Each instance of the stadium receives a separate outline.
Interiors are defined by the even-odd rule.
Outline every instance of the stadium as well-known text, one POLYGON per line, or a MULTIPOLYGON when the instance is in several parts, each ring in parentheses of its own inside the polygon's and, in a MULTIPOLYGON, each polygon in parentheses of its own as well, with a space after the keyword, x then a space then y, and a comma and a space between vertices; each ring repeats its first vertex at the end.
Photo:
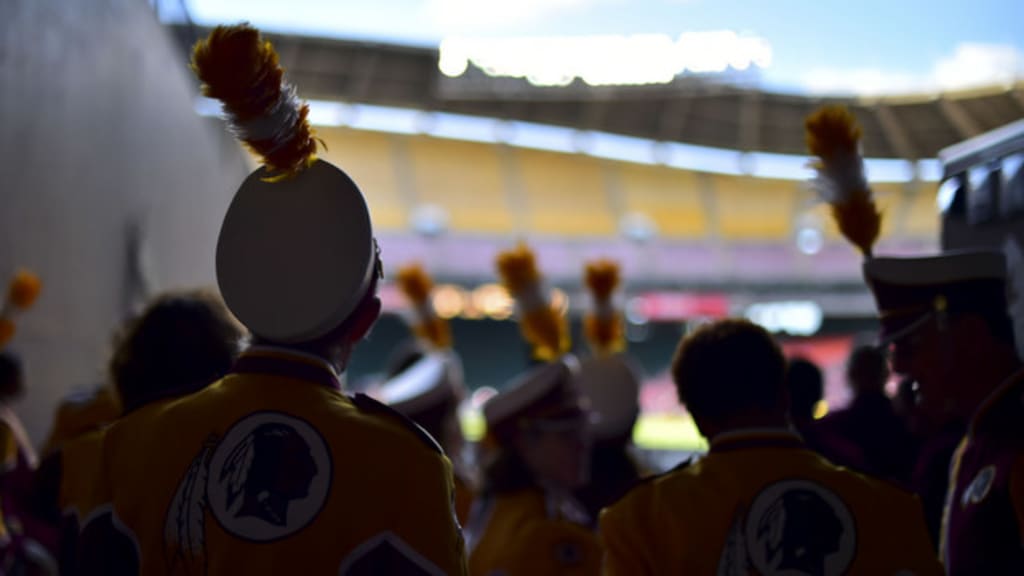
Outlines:
POLYGON ((9 283, 0 303, 0 574, 370 574, 579 576, 634 574, 994 574, 1024 571, 1024 427, 1024 35, 1024 5, 1006 0, 940 5, 931 0, 796 3, 675 0, 382 0, 371 3, 250 0, 7 0, 0 21, 0 269, 9 283))
MULTIPOLYGON (((665 374, 672 347, 689 325, 734 314, 755 318, 783 336, 788 349, 812 357, 827 368, 829 405, 845 403, 839 371, 850 346, 874 332, 872 299, 862 283, 857 255, 838 235, 827 211, 810 188, 801 119, 824 101, 847 104, 863 125, 867 169, 885 217, 880 250, 893 254, 924 253, 945 242, 937 194, 944 175, 939 151, 1016 121, 1024 112, 1024 84, 1017 82, 954 92, 827 98, 761 90, 749 74, 735 70, 677 75, 664 84, 594 86, 577 77, 563 87, 487 73, 467 56, 460 74, 442 71, 445 54, 438 48, 271 33, 289 77, 311 103, 311 118, 329 160, 346 165, 367 194, 388 272, 408 262, 421 262, 442 286, 434 302, 452 324, 471 388, 499 387, 519 370, 527 351, 519 339, 510 299, 496 283, 493 255, 519 241, 529 241, 579 338, 579 319, 589 305, 581 282, 582 262, 595 257, 612 257, 623 263, 630 349, 649 379, 643 401, 650 426, 639 428, 641 444, 664 447, 666 440, 643 433, 681 418, 665 374)), ((107 343, 92 334, 112 333, 117 321, 159 288, 213 282, 210 246, 233 183, 254 165, 223 128, 216 104, 202 97, 184 66, 192 43, 209 30, 180 17, 163 24, 152 7, 111 5, 107 12, 65 13, 40 23, 41 8, 27 8, 5 24, 10 31, 37 25, 56 35, 88 29, 73 59, 50 61, 59 45, 44 45, 46 34, 7 35, 19 67, 5 67, 5 85, 21 87, 5 109, 5 125, 25 127, 25 106, 48 110, 49 127, 24 134, 29 141, 60 132, 48 155, 74 159, 74 165, 52 171, 37 160, 5 163, 8 201, 4 265, 23 259, 48 276, 47 306, 24 326, 25 352, 38 375, 23 407, 32 437, 43 437, 54 400, 96 372, 107 343), (119 160, 142 145, 153 157, 120 167, 119 160), (86 311, 72 305, 84 293, 98 298, 86 311), (41 361, 54 349, 65 355, 60 364, 41 361), (180 225, 193 231, 187 240, 171 237, 180 225), (73 242, 73 251, 53 252, 58 240, 73 242), (169 153, 178 161, 173 168, 155 163, 169 153), (129 173, 115 182, 108 180, 113 166, 129 173), (94 182, 80 184, 79 175, 96 173, 94 182), (64 87, 60 93, 42 89, 54 82, 64 87)), ((406 333, 405 304, 393 286, 382 291, 388 313, 353 364, 348 378, 358 388, 372 384, 387 364, 388 344, 406 333)))

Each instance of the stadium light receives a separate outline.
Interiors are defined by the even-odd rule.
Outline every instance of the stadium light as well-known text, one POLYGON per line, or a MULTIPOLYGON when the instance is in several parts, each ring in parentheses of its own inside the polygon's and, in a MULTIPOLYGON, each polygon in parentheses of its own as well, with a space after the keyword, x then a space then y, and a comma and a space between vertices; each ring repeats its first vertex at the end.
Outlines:
POLYGON ((638 212, 631 212, 622 217, 620 224, 620 231, 623 236, 639 244, 647 243, 657 237, 658 233, 658 229, 657 225, 648 215, 638 212))
POLYGON ((551 306, 558 312, 560 316, 566 316, 568 313, 570 305, 570 300, 568 294, 564 291, 558 288, 553 288, 551 291, 551 306))
POLYGON ((824 244, 824 239, 823 224, 820 217, 813 212, 807 211, 798 218, 795 238, 796 246, 800 252, 809 256, 819 253, 824 244))
POLYGON ((467 297, 463 289, 455 285, 445 284, 436 287, 432 296, 432 304, 438 316, 444 319, 449 319, 454 318, 462 314, 465 309, 467 297))
POLYGON ((432 238, 440 236, 447 232, 449 220, 448 212, 444 207, 433 204, 422 204, 415 208, 410 217, 411 228, 421 235, 428 238, 432 238))
POLYGON ((812 301, 788 301, 784 302, 757 303, 748 307, 745 314, 748 320, 760 325, 771 332, 785 332, 792 335, 801 336, 811 336, 819 331, 823 323, 823 311, 817 303, 812 301))
POLYGON ((482 312, 492 319, 499 320, 505 320, 512 316, 514 308, 514 301, 505 288, 497 284, 485 284, 475 289, 472 294, 473 307, 482 312))

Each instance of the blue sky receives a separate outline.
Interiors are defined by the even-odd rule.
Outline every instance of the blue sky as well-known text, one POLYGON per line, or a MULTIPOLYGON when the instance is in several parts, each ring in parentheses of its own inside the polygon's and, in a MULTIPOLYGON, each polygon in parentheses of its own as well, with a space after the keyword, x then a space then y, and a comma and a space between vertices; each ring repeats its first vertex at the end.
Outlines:
MULTIPOLYGON (((375 0, 371 1, 277 0, 184 0, 194 20, 203 24, 247 20, 266 30, 431 46, 450 36, 490 37, 662 33, 675 37, 684 32, 728 29, 759 36, 771 43, 773 64, 761 74, 763 87, 788 91, 831 93, 840 92, 890 93, 926 91, 1005 81, 1024 75, 1024 0, 858 0, 836 1, 792 0, 759 1, 743 0, 375 0)), ((162 1, 167 19, 174 19, 173 1, 162 1)))

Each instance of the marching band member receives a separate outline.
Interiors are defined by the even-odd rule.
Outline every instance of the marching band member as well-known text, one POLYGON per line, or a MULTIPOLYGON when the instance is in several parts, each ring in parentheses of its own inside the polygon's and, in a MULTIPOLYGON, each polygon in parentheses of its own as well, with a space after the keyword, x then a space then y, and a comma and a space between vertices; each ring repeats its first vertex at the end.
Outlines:
POLYGON ((483 408, 487 428, 485 442, 490 448, 486 457, 483 492, 475 504, 469 527, 470 573, 476 576, 503 574, 510 576, 589 575, 600 573, 600 548, 585 510, 574 498, 572 493, 587 481, 589 412, 578 388, 578 362, 568 353, 569 340, 565 322, 545 296, 533 253, 524 246, 499 255, 498 268, 505 286, 516 297, 522 333, 532 347, 537 364, 488 401, 483 408))
POLYGON ((55 573, 56 569, 51 552, 56 546, 56 534, 52 527, 36 518, 32 504, 32 484, 38 462, 36 453, 20 420, 12 406, 25 392, 24 373, 20 357, 5 347, 16 334, 16 316, 32 306, 41 292, 42 283, 35 274, 27 270, 19 270, 11 281, 0 309, 0 573, 55 573))
POLYGON ((476 489, 476 478, 463 456, 466 444, 460 425, 458 409, 466 394, 461 360, 452 347, 450 325, 436 314, 430 298, 434 282, 420 265, 409 265, 398 270, 396 277, 397 284, 414 309, 412 328, 417 340, 417 346, 407 346, 406 349, 414 352, 405 356, 398 369, 379 390, 380 399, 415 422, 436 439, 453 463, 455 486, 455 508, 458 519, 463 524, 467 521, 476 489))
POLYGON ((244 181, 228 209, 219 236, 216 261, 218 286, 228 308, 252 332, 252 341, 225 377, 198 392, 175 401, 151 403, 116 421, 104 433, 103 485, 109 505, 83 527, 82 541, 98 543, 92 557, 119 565, 84 567, 93 573, 114 573, 123 568, 139 574, 464 574, 465 560, 461 532, 452 510, 452 466, 435 442, 399 413, 367 397, 344 395, 340 379, 354 348, 376 321, 382 307, 376 291, 382 268, 365 199, 356 184, 339 168, 316 157, 317 143, 307 119, 308 108, 285 81, 274 48, 251 26, 218 27, 195 47, 192 62, 206 95, 221 100, 233 130, 264 162, 244 181))
POLYGON ((618 500, 646 474, 646 470, 635 453, 632 441, 633 429, 640 412, 639 399, 641 377, 637 368, 625 352, 626 342, 623 318, 613 303, 613 295, 621 281, 618 263, 608 260, 598 260, 586 264, 584 279, 593 301, 591 311, 584 317, 584 333, 592 353, 590 357, 581 361, 579 380, 581 390, 595 416, 591 429, 593 444, 590 466, 590 482, 579 491, 578 495, 591 517, 596 520, 600 510, 618 500))
POLYGON ((850 170, 860 132, 852 115, 843 108, 824 108, 807 120, 811 151, 821 158, 819 182, 832 193, 829 199, 842 232, 864 254, 863 274, 876 302, 882 329, 881 344, 889 347, 893 371, 918 383, 920 411, 937 422, 968 421, 967 431, 953 455, 940 537, 940 553, 949 575, 1024 573, 1024 383, 1024 368, 1017 354, 1013 322, 1008 312, 1006 255, 999 251, 951 251, 932 256, 895 258, 875 256, 870 247, 878 227, 869 228, 870 234, 858 234, 864 227, 856 224, 873 211, 863 207, 867 183, 862 170, 850 170))
MULTIPOLYGON (((154 403, 166 402, 196 392, 225 375, 237 357, 243 332, 217 295, 204 290, 193 290, 167 293, 155 299, 136 317, 127 322, 117 339, 108 365, 109 377, 118 398, 124 400, 124 414, 130 415, 154 403)), ((78 538, 81 526, 104 505, 102 479, 104 429, 100 428, 68 439, 45 459, 35 480, 37 504, 42 516, 61 526, 59 554, 62 574, 75 574, 80 559, 106 550, 78 538)), ((82 562, 93 566, 98 559, 93 558, 82 562)))
POLYGON ((59 402, 54 418, 53 426, 43 446, 42 452, 44 456, 54 452, 70 440, 100 428, 110 423, 120 416, 122 412, 121 401, 114 387, 108 382, 97 386, 72 391, 59 402))
POLYGON ((726 320, 703 326, 680 342, 671 370, 680 399, 692 415, 701 433, 710 440, 710 453, 695 462, 686 462, 670 472, 644 481, 601 515, 601 535, 605 552, 605 575, 697 574, 743 575, 812 574, 824 575, 941 574, 941 568, 931 549, 919 502, 913 496, 883 482, 838 467, 808 448, 790 426, 785 390, 786 361, 780 348, 766 330, 745 320, 726 320))

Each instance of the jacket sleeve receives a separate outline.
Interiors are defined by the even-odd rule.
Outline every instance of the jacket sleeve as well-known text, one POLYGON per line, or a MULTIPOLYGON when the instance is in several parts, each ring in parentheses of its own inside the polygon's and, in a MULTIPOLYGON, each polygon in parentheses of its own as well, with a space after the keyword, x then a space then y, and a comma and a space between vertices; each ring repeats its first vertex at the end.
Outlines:
POLYGON ((406 574, 420 576, 454 575, 463 576, 468 575, 462 531, 455 517, 453 500, 454 494, 452 468, 445 455, 418 447, 417 453, 405 458, 397 454, 395 458, 406 465, 401 472, 380 477, 379 483, 382 493, 390 494, 386 502, 360 502, 357 498, 350 504, 354 507, 365 506, 378 506, 378 512, 386 518, 388 529, 360 546, 348 556, 339 571, 340 576, 367 574, 406 574))
POLYGON ((1018 534, 1021 539, 1021 545, 1024 546, 1024 456, 1018 456, 1012 468, 1009 481, 1009 487, 1010 497, 1013 504, 1017 525, 1018 534))

